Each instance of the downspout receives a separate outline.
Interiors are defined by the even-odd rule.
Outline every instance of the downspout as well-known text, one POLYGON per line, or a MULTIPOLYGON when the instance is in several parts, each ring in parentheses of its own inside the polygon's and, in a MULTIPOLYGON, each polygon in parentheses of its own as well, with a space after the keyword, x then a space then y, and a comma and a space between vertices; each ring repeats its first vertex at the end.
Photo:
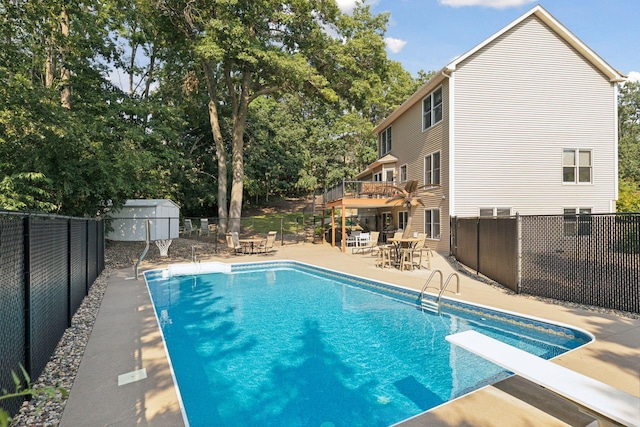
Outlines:
MULTIPOLYGON (((455 201, 456 203, 455 188, 455 102, 455 79, 454 74, 455 68, 450 68, 446 67, 441 72, 442 76, 448 79, 448 107, 447 111, 448 121, 448 169, 448 183, 447 194, 442 195, 444 203, 447 203, 448 209, 449 224, 451 224, 451 218, 456 216, 455 201)), ((451 229, 449 229, 449 242, 451 242, 451 229)), ((452 251, 450 246, 449 251, 452 251)))

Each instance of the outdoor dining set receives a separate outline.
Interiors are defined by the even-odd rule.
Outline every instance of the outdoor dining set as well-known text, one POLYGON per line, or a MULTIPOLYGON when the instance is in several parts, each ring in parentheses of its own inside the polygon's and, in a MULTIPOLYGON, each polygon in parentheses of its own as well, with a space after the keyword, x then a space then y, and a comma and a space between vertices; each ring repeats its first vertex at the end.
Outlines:
POLYGON ((230 232, 226 234, 227 249, 234 254, 248 254, 261 253, 266 254, 273 250, 274 250, 274 245, 277 233, 276 231, 269 231, 265 237, 257 236, 246 238, 239 238, 238 232, 230 232))
POLYGON ((410 237, 403 237, 403 231, 397 232, 390 238, 385 241, 388 243, 378 243, 380 232, 359 232, 353 231, 347 238, 346 245, 352 247, 352 253, 370 253, 373 255, 377 255, 376 266, 382 268, 397 268, 401 270, 412 270, 416 268, 420 269, 424 267, 423 261, 426 261, 426 268, 430 269, 430 262, 433 252, 426 242, 426 237, 424 233, 417 233, 410 237))

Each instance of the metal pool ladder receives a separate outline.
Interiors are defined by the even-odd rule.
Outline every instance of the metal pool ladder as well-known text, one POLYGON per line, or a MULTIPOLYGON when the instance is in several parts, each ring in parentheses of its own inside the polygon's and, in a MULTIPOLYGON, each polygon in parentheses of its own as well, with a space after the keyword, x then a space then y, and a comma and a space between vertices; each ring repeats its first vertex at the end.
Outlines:
POLYGON ((459 275, 455 272, 451 273, 443 286, 443 274, 441 270, 437 269, 432 272, 422 288, 419 298, 420 305, 423 310, 427 310, 436 313, 440 314, 441 297, 453 277, 456 277, 456 295, 460 295, 460 282, 459 275), (430 300, 425 298, 425 292, 429 285, 432 279, 437 272, 440 277, 439 293, 435 301, 430 300))

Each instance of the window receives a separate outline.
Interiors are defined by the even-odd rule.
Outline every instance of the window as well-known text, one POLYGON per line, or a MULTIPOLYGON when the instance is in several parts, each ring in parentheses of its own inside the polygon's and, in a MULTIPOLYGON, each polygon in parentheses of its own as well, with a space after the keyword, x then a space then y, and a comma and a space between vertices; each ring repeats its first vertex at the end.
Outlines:
POLYGON ((576 236, 591 235, 591 208, 564 208, 564 236, 576 236))
POLYGON ((382 172, 378 172, 380 173, 375 173, 373 176, 374 179, 372 180, 377 181, 382 181, 382 172))
POLYGON ((407 180, 407 165, 403 165, 400 167, 399 174, 399 182, 406 182, 407 180))
POLYGON ((563 183, 572 183, 576 184, 587 183, 592 183, 592 153, 590 150, 574 149, 563 149, 563 183))
POLYGON ((507 217, 511 216, 511 208, 502 208, 496 207, 498 208, 480 208, 480 217, 507 217))
POLYGON ((424 181, 425 185, 429 184, 440 185, 440 152, 436 152, 425 157, 425 176, 424 181))
POLYGON ((392 214, 389 212, 384 212, 382 215, 383 230, 388 230, 392 228, 392 214))
POLYGON ((442 120, 443 113, 442 106, 442 85, 440 87, 423 99, 423 131, 431 127, 436 124, 442 120))
POLYGON ((424 221, 424 227, 426 238, 430 239, 439 240, 440 238, 440 209, 432 209, 430 210, 425 210, 424 221))
POLYGON ((380 157, 390 152, 392 148, 392 142, 391 125, 381 132, 379 139, 380 139, 380 157))
POLYGON ((385 176, 385 180, 388 182, 393 182, 394 180, 394 170, 386 170, 385 176))
POLYGON ((408 220, 408 211, 400 211, 398 217, 398 229, 400 229, 404 230, 407 224, 408 220))

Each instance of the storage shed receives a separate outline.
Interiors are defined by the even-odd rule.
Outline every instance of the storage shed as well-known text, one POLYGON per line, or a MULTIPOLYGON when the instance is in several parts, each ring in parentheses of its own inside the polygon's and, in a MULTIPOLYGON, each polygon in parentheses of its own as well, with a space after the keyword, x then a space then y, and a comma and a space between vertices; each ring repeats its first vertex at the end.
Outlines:
POLYGON ((150 221, 150 241, 171 240, 179 237, 179 216, 180 210, 179 206, 169 199, 139 199, 135 200, 128 200, 125 204, 122 209, 111 214, 111 229, 107 234, 106 238, 111 240, 120 241, 146 241, 146 219, 150 221))

